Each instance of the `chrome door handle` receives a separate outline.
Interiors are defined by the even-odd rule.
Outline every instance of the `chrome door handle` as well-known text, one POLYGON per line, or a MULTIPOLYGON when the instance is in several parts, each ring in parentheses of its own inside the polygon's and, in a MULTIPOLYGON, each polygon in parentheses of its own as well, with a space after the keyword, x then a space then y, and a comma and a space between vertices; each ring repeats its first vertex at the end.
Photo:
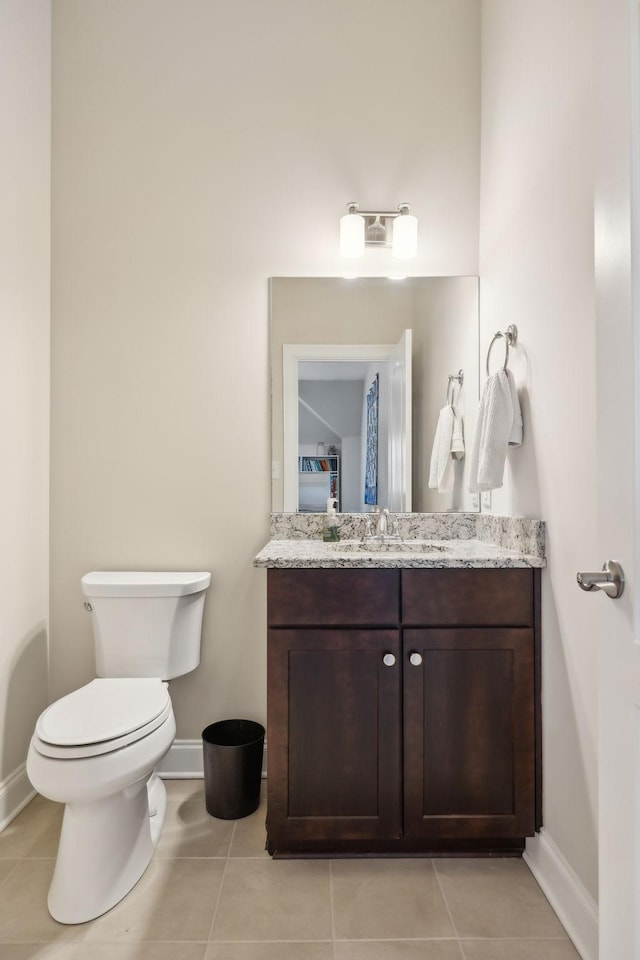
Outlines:
POLYGON ((622 595, 624 588, 624 576, 622 568, 619 563, 612 561, 608 561, 604 564, 601 572, 577 572, 577 581, 580 588, 586 591, 597 590, 603 590, 609 597, 614 599, 618 598, 622 595))
POLYGON ((409 659, 410 663, 414 666, 418 666, 422 664, 423 658, 421 654, 417 652, 410 652, 409 659))
POLYGON ((390 653, 385 653, 382 659, 385 666, 393 666, 396 662, 396 658, 394 654, 390 653))

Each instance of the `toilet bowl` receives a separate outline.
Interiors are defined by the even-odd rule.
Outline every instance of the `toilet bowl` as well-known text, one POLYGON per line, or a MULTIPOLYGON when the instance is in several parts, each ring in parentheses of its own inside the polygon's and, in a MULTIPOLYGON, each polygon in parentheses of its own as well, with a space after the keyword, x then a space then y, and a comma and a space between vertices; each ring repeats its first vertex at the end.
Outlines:
POLYGON ((83 591, 91 600, 84 606, 91 612, 100 676, 49 706, 38 719, 27 756, 27 773, 35 789, 45 797, 65 804, 58 854, 48 898, 48 909, 55 920, 67 924, 83 923, 105 913, 127 894, 146 870, 160 835, 166 811, 166 789, 154 769, 171 746, 177 730, 166 680, 194 669, 198 662, 204 593, 210 584, 210 574, 105 572, 88 574, 83 579, 83 591))
POLYGON ((54 704, 41 717, 32 739, 27 761, 28 774, 35 789, 44 796, 66 804, 55 870, 48 898, 49 913, 59 922, 73 924, 92 919, 107 911, 126 895, 147 867, 160 834, 166 809, 166 790, 161 780, 152 774, 157 763, 168 750, 175 736, 175 720, 166 684, 159 680, 97 679, 54 704))

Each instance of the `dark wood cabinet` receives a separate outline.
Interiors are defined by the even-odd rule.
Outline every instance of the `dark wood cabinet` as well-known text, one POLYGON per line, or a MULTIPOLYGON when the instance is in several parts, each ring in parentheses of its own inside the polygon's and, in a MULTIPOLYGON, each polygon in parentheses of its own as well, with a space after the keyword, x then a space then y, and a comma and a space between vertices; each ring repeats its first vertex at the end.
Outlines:
POLYGON ((404 672, 404 827, 406 835, 425 838, 522 838, 534 832, 534 765, 534 705, 533 630, 523 628, 458 628, 454 629, 406 629, 403 635, 408 652, 404 672), (413 654, 422 659, 420 665, 412 665, 409 658, 413 654))
POLYGON ((518 854, 540 822, 539 570, 464 569, 271 569, 268 573, 268 849, 277 856, 444 853, 518 854))
POLYGON ((384 665, 384 657, 401 658, 398 630, 332 630, 270 630, 268 668, 272 683, 287 695, 271 697, 269 709, 269 840, 276 849, 307 841, 368 840, 401 835, 401 693, 398 670, 384 665), (272 737, 277 747, 271 751, 272 737))

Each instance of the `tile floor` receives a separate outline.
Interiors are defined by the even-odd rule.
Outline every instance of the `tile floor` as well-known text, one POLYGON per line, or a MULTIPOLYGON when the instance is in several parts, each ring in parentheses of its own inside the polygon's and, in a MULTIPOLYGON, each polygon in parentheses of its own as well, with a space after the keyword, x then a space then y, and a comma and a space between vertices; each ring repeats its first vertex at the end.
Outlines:
POLYGON ((158 848, 147 872, 127 898, 106 915, 84 925, 66 926, 55 923, 46 912, 46 896, 54 861, 62 807, 38 797, 0 834, 0 960, 293 960, 580 960, 565 932, 524 863, 518 860, 319 860, 273 861, 264 850, 264 805, 252 816, 236 822, 214 820, 205 811, 202 781, 168 781, 168 815, 158 848))

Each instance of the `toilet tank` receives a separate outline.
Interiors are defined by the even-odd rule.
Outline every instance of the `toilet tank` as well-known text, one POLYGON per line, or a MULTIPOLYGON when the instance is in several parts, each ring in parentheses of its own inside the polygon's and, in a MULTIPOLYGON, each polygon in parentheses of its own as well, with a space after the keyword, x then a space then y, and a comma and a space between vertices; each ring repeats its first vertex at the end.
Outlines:
POLYGON ((96 672, 99 677, 156 677, 166 680, 188 673, 198 665, 200 660, 201 632, 205 593, 211 581, 210 572, 148 572, 100 571, 86 574, 81 581, 83 593, 87 599, 85 605, 91 614, 96 658, 96 672))

